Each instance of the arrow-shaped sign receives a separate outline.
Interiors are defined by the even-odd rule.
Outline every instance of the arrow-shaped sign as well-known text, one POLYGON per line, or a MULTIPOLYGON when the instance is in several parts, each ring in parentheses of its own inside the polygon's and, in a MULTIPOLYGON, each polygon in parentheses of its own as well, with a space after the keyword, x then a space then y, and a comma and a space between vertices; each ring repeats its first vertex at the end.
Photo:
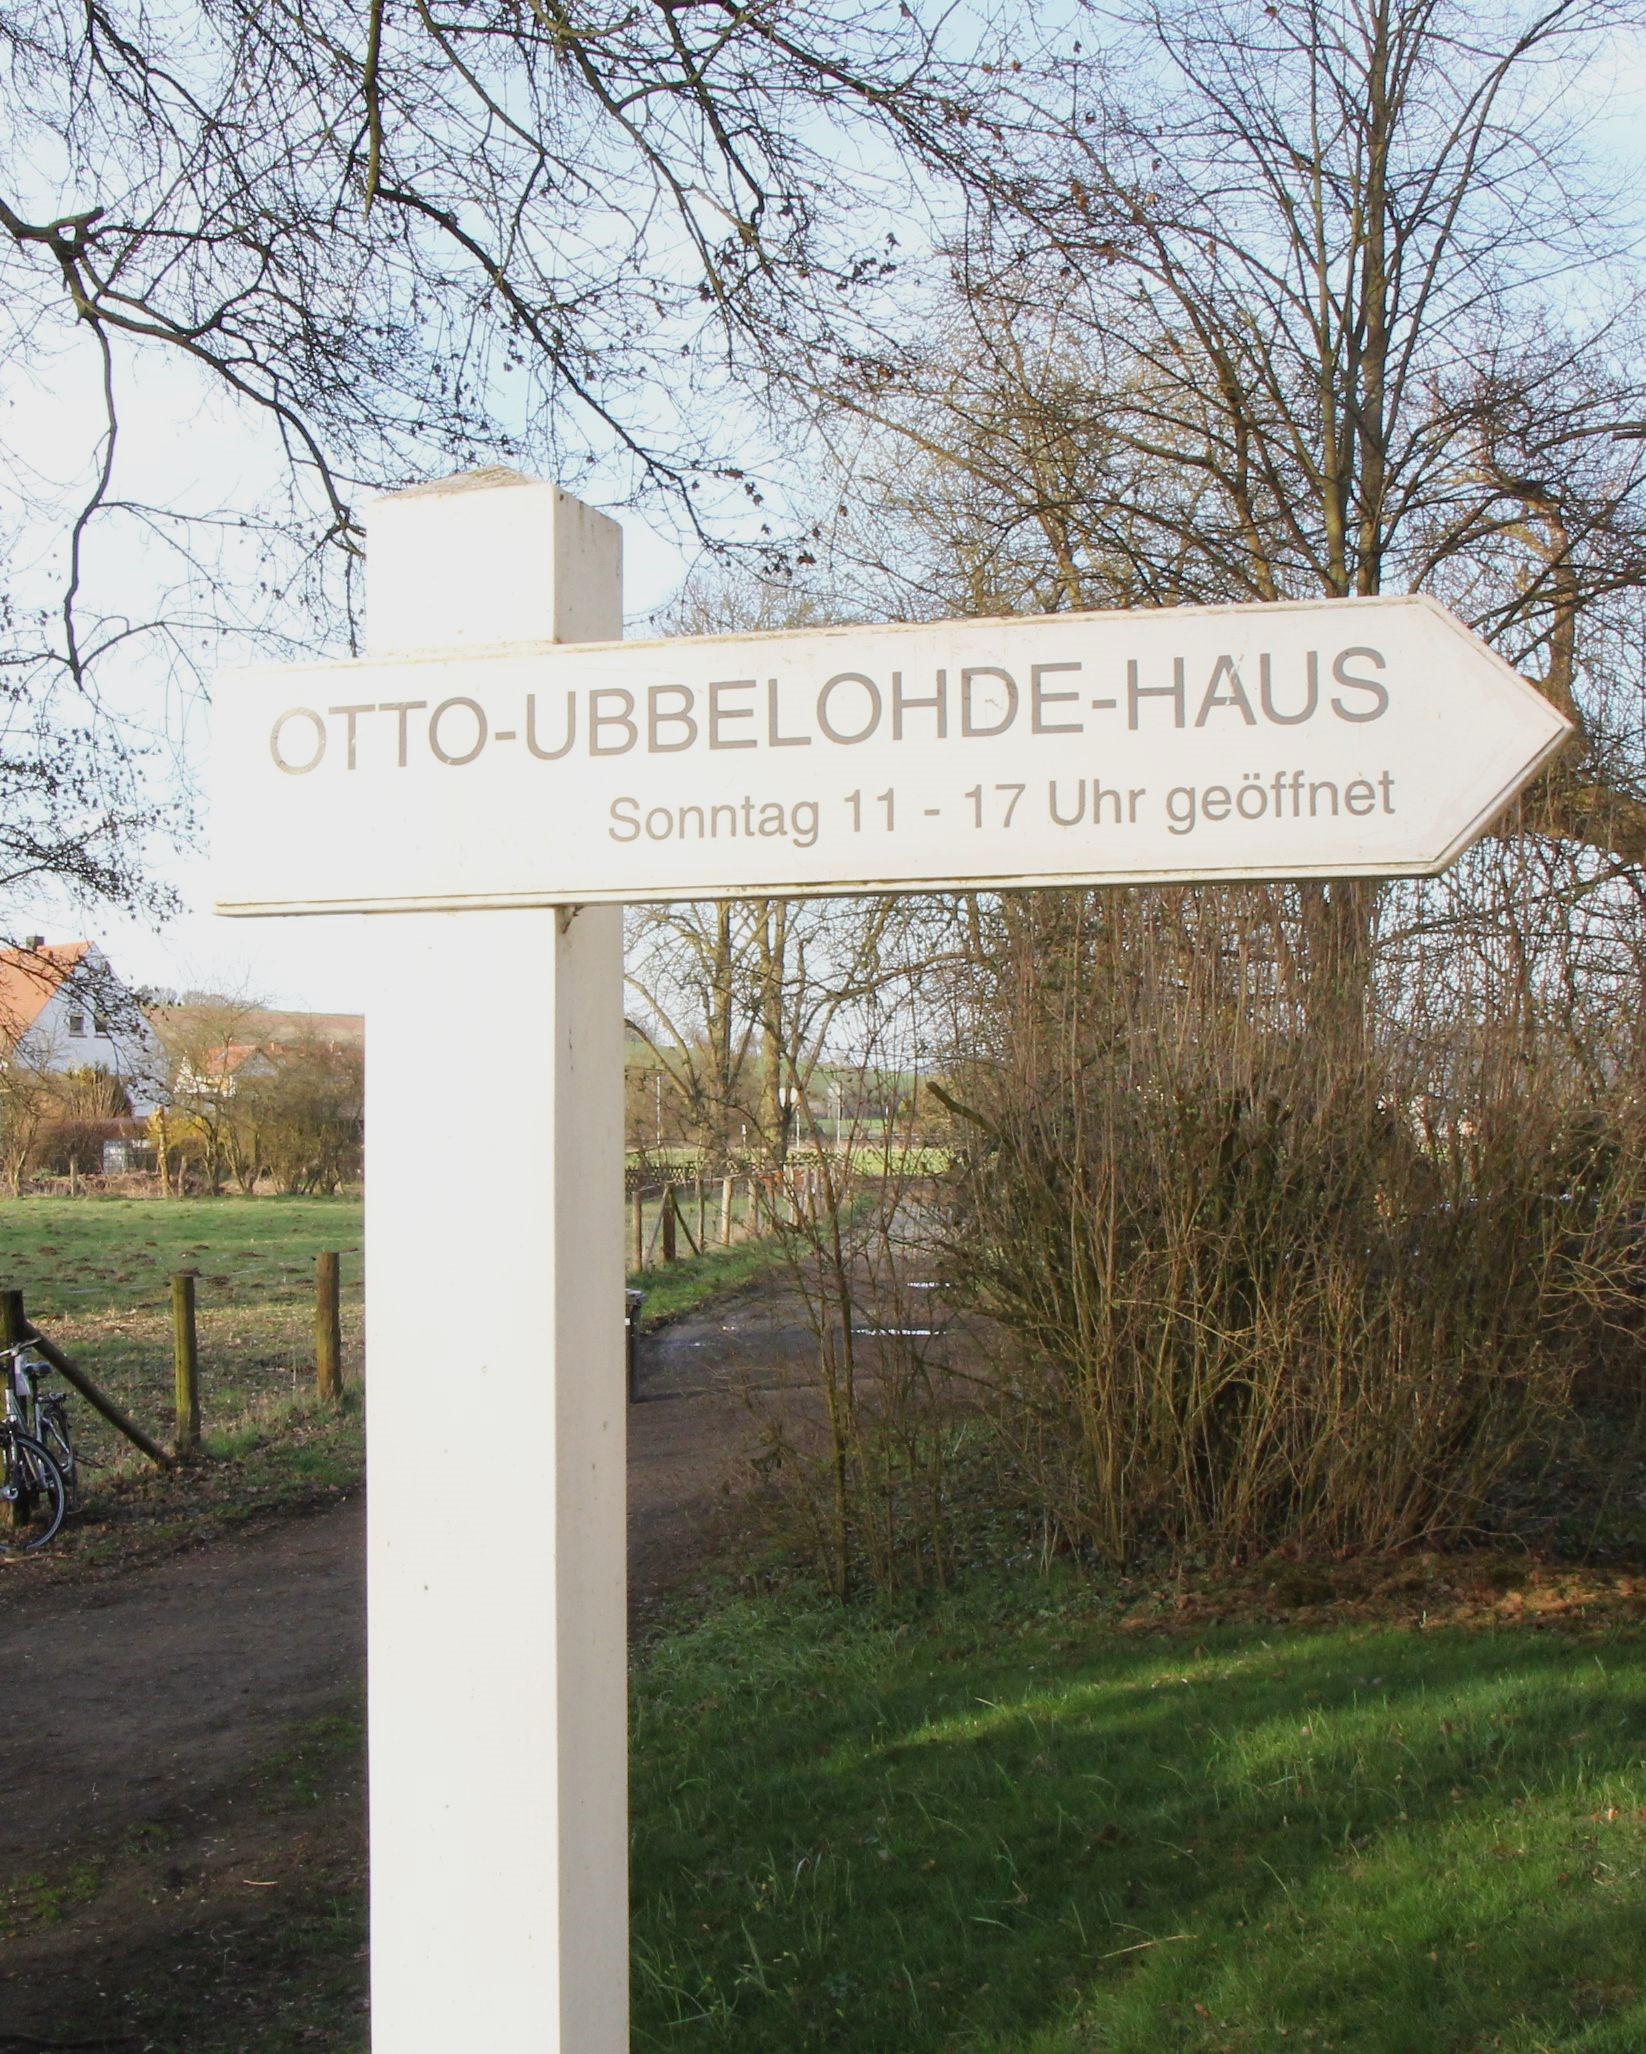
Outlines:
POLYGON ((635 643, 522 645, 227 672, 215 704, 214 845, 219 911, 245 913, 659 900, 945 887, 1426 874, 1441 870, 1484 831, 1571 734, 1570 723, 1446 610, 1423 596, 1045 616, 635 643))

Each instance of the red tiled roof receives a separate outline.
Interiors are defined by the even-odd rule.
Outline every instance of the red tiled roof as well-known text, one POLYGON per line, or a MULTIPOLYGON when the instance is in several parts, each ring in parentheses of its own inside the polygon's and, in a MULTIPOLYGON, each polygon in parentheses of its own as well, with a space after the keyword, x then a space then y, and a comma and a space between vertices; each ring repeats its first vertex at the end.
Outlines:
POLYGON ((252 1056, 269 1056, 271 1052, 258 1043, 229 1043, 207 1052, 203 1057, 206 1074, 221 1077, 234 1075, 252 1056))
POLYGON ((34 949, 14 948, 0 949, 0 1036, 14 1043, 27 1032, 72 970, 82 961, 91 945, 83 941, 68 944, 43 946, 34 949))

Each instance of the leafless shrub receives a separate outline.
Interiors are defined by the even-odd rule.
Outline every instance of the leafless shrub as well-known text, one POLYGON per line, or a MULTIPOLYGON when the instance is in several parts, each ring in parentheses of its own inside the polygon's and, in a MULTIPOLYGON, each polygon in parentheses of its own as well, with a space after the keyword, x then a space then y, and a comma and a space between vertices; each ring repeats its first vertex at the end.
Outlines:
POLYGON ((980 966, 969 996, 991 1027, 983 1054, 952 1074, 948 1097, 970 1139, 958 1159, 948 1238, 978 1300, 1018 1342, 996 1391, 996 1427, 1063 1540, 1120 1562, 1147 1543, 1228 1560, 1278 1548, 1336 1552, 1456 1539, 1476 1519, 1493 1484, 1567 1402, 1575 1377, 1630 1325, 1641 1272, 1639 1112, 1627 1073, 1599 1089, 1565 1054, 1501 1025, 1435 1038, 1415 1004, 1371 1033, 1325 1034, 1293 1012, 1276 969, 1276 894, 1223 892, 1044 897, 1000 909, 997 957, 980 966))

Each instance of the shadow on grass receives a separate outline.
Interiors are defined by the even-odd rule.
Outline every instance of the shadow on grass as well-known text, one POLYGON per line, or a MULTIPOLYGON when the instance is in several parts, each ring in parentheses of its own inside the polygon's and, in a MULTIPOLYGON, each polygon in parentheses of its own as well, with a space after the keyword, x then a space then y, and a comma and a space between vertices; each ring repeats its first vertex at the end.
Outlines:
POLYGON ((1639 1936, 1646 1837, 1646 1656, 1634 1641, 1579 1642, 1522 1631, 1225 1631, 1198 1644, 1128 1637, 1031 1581, 1006 1599, 974 1597, 865 1616, 738 1605, 658 1650, 638 1682, 635 1755, 636 2047, 899 2050, 1245 2049, 1286 2039, 1316 2048, 1636 2048, 1646 2043, 1639 1936))

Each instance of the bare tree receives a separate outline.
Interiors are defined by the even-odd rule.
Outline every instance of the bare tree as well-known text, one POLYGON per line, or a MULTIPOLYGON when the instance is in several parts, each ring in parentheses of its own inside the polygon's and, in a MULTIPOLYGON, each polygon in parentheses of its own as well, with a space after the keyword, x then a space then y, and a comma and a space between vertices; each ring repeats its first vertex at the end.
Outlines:
POLYGON ((1064 606, 1332 596, 1432 586, 1468 592, 1496 552, 1514 552, 1518 573, 1473 612, 1519 660, 1552 663, 1565 600, 1639 582, 1641 450, 1629 436, 1646 392, 1638 367, 1642 283, 1624 196, 1600 190, 1571 133, 1570 97, 1628 16, 1610 0, 1554 0, 1491 10, 1404 0, 1284 0, 1255 12, 1233 0, 1159 0, 1111 44, 1110 86, 1054 144, 1065 204, 1028 225, 986 221, 952 251, 950 311, 924 358, 882 367, 878 404, 851 390, 857 412, 895 423, 970 483, 970 520, 1036 534, 1041 600, 1064 606))
POLYGON ((1364 5, 1170 0, 1111 34, 1109 73, 1054 140, 1062 213, 957 239, 925 345, 818 401, 847 460, 819 494, 860 577, 854 600, 917 615, 1435 592, 1579 720, 1584 746, 1452 880, 1381 891, 1358 885, 980 899, 960 912, 973 944, 956 978, 951 1094, 962 1139, 954 1263, 1024 1342, 1028 1368, 998 1412, 1011 1476, 1055 1499, 1060 1464, 1079 1472, 1085 1540, 1123 1555, 1128 1504, 1157 1532, 1181 1519, 1318 1541, 1341 1515, 1363 1544, 1445 1527, 1560 1406, 1626 1312, 1640 903, 1646 519, 1637 244, 1627 208, 1598 191, 1568 119, 1586 60, 1603 60, 1621 11, 1583 3, 1482 10, 1391 0, 1364 5), (1157 1432, 1174 1443, 1170 1480, 1144 1484, 1157 1432), (1447 1421, 1424 1409, 1438 1386, 1461 1410, 1447 1421))
POLYGON ((225 994, 191 994, 178 1005, 156 1008, 150 1018, 168 1070, 154 1127, 165 1182, 172 1150, 192 1153, 201 1165, 209 1191, 219 1193, 236 1159, 235 1102, 245 1061, 257 1055, 258 1030, 266 1014, 260 1000, 241 992, 225 994))
MULTIPOLYGON (((191 0, 163 15, 122 3, 25 0, 6 15, 0 222, 6 358, 15 378, 78 379, 80 397, 49 455, 14 437, 0 498, 10 577, 0 610, 0 712, 12 711, 1 759, 0 886, 44 868, 98 893, 133 889, 134 835, 155 825, 116 733, 109 681, 145 664, 149 703, 193 690, 225 627, 276 646, 350 628, 362 493, 477 462, 523 461, 574 485, 602 466, 606 493, 649 495, 701 533, 760 502, 759 452, 771 384, 801 362, 825 382, 864 355, 897 312, 888 288, 919 192, 1004 193, 1025 109, 1006 61, 990 65, 946 9, 875 4, 646 5, 608 10, 551 0, 528 7, 260 7, 247 0, 191 0), (148 404, 261 424, 270 462, 236 505, 182 499, 131 467, 124 424, 140 377, 148 404)), ((776 517, 758 538, 777 551, 789 540, 776 517)), ((1019 69, 1031 36, 1012 23, 1019 69)))
MULTIPOLYGON (((1104 20, 1110 70, 1051 146, 1064 201, 1026 224, 985 223, 953 249, 950 288, 926 348, 827 398, 861 423, 858 491, 880 511, 842 524, 875 584, 910 611, 1126 606, 1429 590, 1455 607, 1578 723, 1584 746, 1546 778, 1524 821, 1587 851, 1587 880, 1646 857, 1646 767, 1641 748, 1646 529, 1641 280, 1628 201, 1603 190, 1570 117, 1582 83, 1627 28, 1611 0, 1472 8, 1414 0, 1284 0, 1258 10, 1228 0, 1157 0, 1125 31, 1104 20)), ((1351 1038, 1363 1031, 1376 894, 1345 882, 1276 897, 1283 974, 1311 994, 1317 1025, 1351 1038)))
POLYGON ((10 1195, 19 1197, 42 1131, 56 1106, 52 1076, 46 1069, 13 1052, 0 1062, 0 1163, 10 1195))
POLYGON ((740 1147, 747 1128, 762 1157, 781 1167, 794 1141, 808 1137, 807 1105, 820 1065, 826 1065, 833 1035, 857 1031, 860 1014, 894 1012, 930 956, 930 915, 923 903, 888 899, 760 900, 660 906, 631 913, 628 954, 633 1026, 647 1040, 668 1080, 670 1092, 710 1154, 724 1159, 740 1147))
MULTIPOLYGON (((810 1138, 805 1110, 814 1079, 837 1032, 860 1035, 862 1010, 893 1011, 934 952, 946 947, 947 914, 928 901, 881 897, 806 899, 761 898, 636 908, 629 917, 628 976, 634 1007, 631 1025, 648 1041, 669 1079, 672 1093, 712 1155, 724 1158, 751 1125, 759 1150, 773 1165, 782 1166, 792 1142, 810 1138)), ((838 600, 807 583, 729 576, 711 562, 701 567, 658 617, 659 627, 684 634, 757 632, 824 625, 841 618, 838 600)))

